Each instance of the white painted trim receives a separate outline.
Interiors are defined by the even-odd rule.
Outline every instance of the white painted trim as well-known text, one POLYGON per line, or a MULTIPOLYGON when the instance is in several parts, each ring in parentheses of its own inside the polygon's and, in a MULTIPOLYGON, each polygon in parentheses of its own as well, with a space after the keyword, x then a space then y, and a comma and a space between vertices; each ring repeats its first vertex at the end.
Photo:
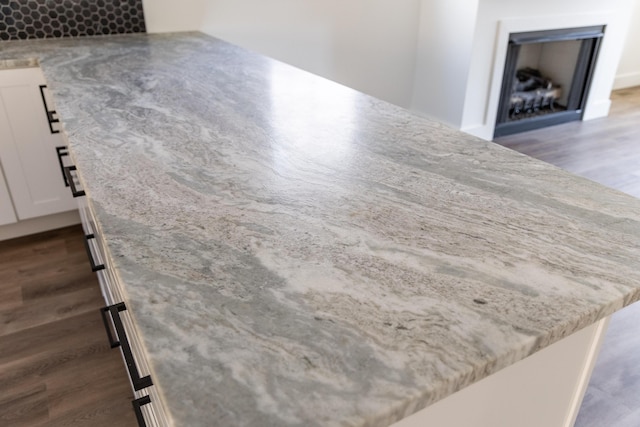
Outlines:
POLYGON ((461 131, 475 136, 483 139, 487 141, 492 141, 493 137, 494 129, 487 126, 481 125, 476 126, 472 126, 464 127, 460 129, 461 131))
POLYGON ((73 225, 80 223, 80 218, 77 210, 65 212, 25 220, 12 224, 0 226, 0 241, 29 235, 73 225))
POLYGON ((609 113, 611 105, 611 99, 607 99, 605 100, 598 100, 590 104, 590 108, 585 108, 585 111, 583 115, 583 120, 585 121, 603 117, 607 117, 609 113))
POLYGON ((621 74, 617 75, 614 81, 613 90, 628 88, 636 86, 640 86, 640 71, 636 72, 621 74))
POLYGON ((571 402, 565 423, 562 425, 565 427, 573 427, 577 417, 594 368, 611 318, 611 316, 599 321, 592 333, 591 346, 586 355, 583 364, 582 374, 576 386, 572 402, 571 402))
POLYGON ((0 162, 0 226, 7 224, 12 224, 17 222, 17 218, 15 212, 12 200, 5 180, 2 168, 1 161, 0 162))
POLYGON ((395 423, 390 427, 425 427, 429 426, 448 427, 538 427, 542 426, 571 427, 578 411, 610 318, 605 318, 467 387, 395 423))

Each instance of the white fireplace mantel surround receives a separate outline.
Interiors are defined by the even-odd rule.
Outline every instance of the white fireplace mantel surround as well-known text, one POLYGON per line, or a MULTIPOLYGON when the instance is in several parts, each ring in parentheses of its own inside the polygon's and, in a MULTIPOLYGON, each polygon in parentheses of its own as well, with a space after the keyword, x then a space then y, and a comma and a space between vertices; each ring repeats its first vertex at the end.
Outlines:
MULTIPOLYGON (((610 108, 610 101, 609 97, 615 77, 616 67, 621 50, 619 45, 612 45, 614 37, 606 37, 614 30, 610 26, 616 19, 615 13, 602 14, 576 14, 540 17, 517 18, 500 20, 498 25, 494 58, 491 70, 491 79, 487 98, 483 109, 484 117, 477 114, 469 114, 470 119, 466 121, 463 115, 462 130, 489 140, 493 137, 500 96, 501 87, 509 37, 510 33, 593 26, 606 26, 605 33, 594 71, 592 83, 590 87, 584 111, 583 120, 607 116, 610 108)), ((468 84, 475 83, 471 77, 468 84)), ((469 103, 473 103, 473 99, 468 99, 469 103)), ((469 109, 481 107, 475 107, 469 106, 469 109)))
POLYGON ((599 0, 537 0, 533 2, 521 0, 436 0, 427 7, 423 4, 418 43, 412 109, 430 115, 464 131, 488 140, 493 138, 507 48, 510 33, 601 25, 606 26, 583 116, 584 120, 607 116, 610 105, 610 95, 624 44, 635 0, 610 0, 606 2, 599 0), (438 7, 433 3, 444 3, 438 7))
MULTIPOLYGON (((567 28, 606 25, 615 17, 610 14, 605 16, 601 15, 574 15, 547 17, 518 18, 501 20, 498 26, 496 46, 491 75, 490 87, 486 103, 484 118, 482 123, 462 129, 466 131, 486 139, 491 139, 493 135, 499 103, 502 80, 508 45, 509 35, 518 32, 551 30, 561 28, 567 28)), ((610 77, 611 71, 615 72, 615 67, 607 67, 607 61, 603 61, 604 55, 599 55, 594 72, 593 79, 585 107, 583 119, 586 120, 607 115, 610 107, 610 101, 608 96, 614 75, 610 77)))

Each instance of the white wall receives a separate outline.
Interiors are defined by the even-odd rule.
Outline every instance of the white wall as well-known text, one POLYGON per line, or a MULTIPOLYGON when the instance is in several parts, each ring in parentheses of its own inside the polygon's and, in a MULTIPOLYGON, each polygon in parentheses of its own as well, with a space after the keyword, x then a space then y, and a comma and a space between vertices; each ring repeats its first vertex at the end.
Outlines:
POLYGON ((396 104, 407 107, 411 106, 420 6, 420 0, 209 0, 202 30, 206 33, 267 55, 396 104))
POLYGON ((168 32, 191 31, 196 31, 200 29, 203 23, 203 18, 206 8, 207 0, 182 0, 178 1, 170 0, 143 0, 143 6, 145 17, 145 21, 147 32, 151 33, 168 32))
POLYGON ((459 127, 461 123, 469 68, 470 64, 477 10, 480 0, 422 0, 414 81, 414 88, 411 109, 436 117, 455 127, 459 127))
POLYGON ((623 53, 619 64, 614 85, 614 89, 618 89, 640 85, 640 2, 636 2, 635 10, 631 18, 631 22, 624 47, 623 53))

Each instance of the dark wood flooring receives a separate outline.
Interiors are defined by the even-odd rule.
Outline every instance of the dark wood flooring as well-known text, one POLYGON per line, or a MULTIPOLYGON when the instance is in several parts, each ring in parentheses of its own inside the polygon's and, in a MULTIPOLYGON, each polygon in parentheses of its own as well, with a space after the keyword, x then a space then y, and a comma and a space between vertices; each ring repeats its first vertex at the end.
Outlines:
MULTIPOLYGON (((640 86, 613 92, 611 113, 608 117, 584 122, 575 122, 497 139, 497 143, 563 168, 569 171, 640 198, 640 86)), ((614 314, 609 327, 576 423, 574 427, 640 427, 640 334, 637 329, 640 324, 640 303, 636 303, 614 314)))
POLYGON ((137 426, 131 403, 133 396, 120 352, 109 347, 99 311, 104 304, 97 279, 90 269, 82 240, 83 236, 81 226, 75 226, 22 238, 0 242, 0 427, 71 426, 137 426))

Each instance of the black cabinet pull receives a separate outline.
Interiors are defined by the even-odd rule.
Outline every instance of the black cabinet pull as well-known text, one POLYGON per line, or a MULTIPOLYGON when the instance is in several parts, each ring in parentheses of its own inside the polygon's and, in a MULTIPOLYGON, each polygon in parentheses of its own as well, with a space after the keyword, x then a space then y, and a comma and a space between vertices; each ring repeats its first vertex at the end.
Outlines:
MULTIPOLYGON (((153 383, 150 376, 141 377, 135 363, 131 349, 119 312, 126 310, 125 302, 122 302, 103 308, 104 313, 109 312, 111 317, 116 334, 119 340, 119 346, 123 353, 129 374, 131 380, 136 391, 153 385, 153 383)), ((112 348, 117 347, 109 329, 106 320, 105 325, 110 344, 112 348)))
POLYGON ((69 187, 70 185, 64 170, 64 164, 62 159, 62 157, 67 156, 68 156, 67 146, 58 146, 60 147, 56 147, 56 150, 63 178, 65 185, 65 187, 69 187))
POLYGON ((115 340, 108 322, 107 315, 109 311, 109 307, 104 307, 100 309, 100 311, 101 315, 106 332, 108 337, 109 343, 111 348, 115 348, 120 346, 120 341, 115 340))
POLYGON ((142 412, 141 407, 152 402, 148 395, 139 398, 132 401, 132 403, 137 420, 140 427, 146 427, 146 423, 143 416, 142 412))
POLYGON ((84 242, 85 247, 90 263, 92 271, 93 272, 97 272, 97 271, 105 269, 105 265, 103 264, 98 265, 96 264, 91 251, 89 241, 91 239, 95 239, 95 235, 93 234, 88 234, 90 235, 85 235, 84 242))
POLYGON ((45 97, 44 90, 47 86, 45 85, 39 85, 41 95, 50 130, 51 134, 56 134, 60 132, 59 130, 53 130, 53 123, 59 123, 59 119, 55 118, 54 115, 57 114, 55 110, 49 110, 45 97))
POLYGON ((83 190, 78 191, 75 185, 75 182, 72 177, 71 172, 77 170, 76 166, 72 165, 73 166, 64 166, 63 169, 64 174, 66 178, 69 183, 72 193, 73 197, 76 197, 85 196, 85 191, 83 190))

